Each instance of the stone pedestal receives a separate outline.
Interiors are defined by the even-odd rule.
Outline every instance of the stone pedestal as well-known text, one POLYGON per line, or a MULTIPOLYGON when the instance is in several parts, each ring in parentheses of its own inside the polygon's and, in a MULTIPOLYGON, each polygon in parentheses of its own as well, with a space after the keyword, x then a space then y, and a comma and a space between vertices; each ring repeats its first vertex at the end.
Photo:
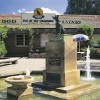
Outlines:
POLYGON ((10 87, 8 87, 7 90, 7 94, 12 95, 18 97, 28 95, 33 93, 33 88, 32 87, 22 88, 17 88, 17 89, 10 87))
POLYGON ((75 42, 72 40, 72 36, 68 35, 52 35, 50 36, 50 40, 46 45, 46 70, 43 71, 43 83, 45 84, 59 86, 69 86, 75 84, 73 85, 80 83, 80 72, 77 68, 77 42, 75 42))

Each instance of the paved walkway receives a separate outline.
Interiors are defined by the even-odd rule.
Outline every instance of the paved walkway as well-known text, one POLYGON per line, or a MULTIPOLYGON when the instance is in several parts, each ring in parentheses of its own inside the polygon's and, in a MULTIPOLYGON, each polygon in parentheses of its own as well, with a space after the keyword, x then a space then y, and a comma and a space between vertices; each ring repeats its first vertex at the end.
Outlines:
MULTIPOLYGON (((100 60, 92 59, 90 59, 90 68, 91 72, 99 72, 100 74, 100 60)), ((84 66, 86 66, 86 61, 78 61, 78 69, 80 69, 82 71, 86 71, 87 69, 88 68, 84 66)))
MULTIPOLYGON (((34 58, 35 59, 31 58, 20 58, 19 57, 18 62, 17 64, 13 64, 9 63, 0 64, 0 77, 10 75, 18 74, 25 73, 25 72, 27 69, 31 71, 43 71, 45 68, 46 64, 45 63, 45 59, 41 58, 42 59, 34 58)), ((100 60, 91 60, 91 66, 96 66, 100 67, 100 60)), ((84 66, 86 63, 86 61, 78 61, 78 67, 84 66)))
POLYGON ((34 71, 41 71, 45 69, 45 59, 40 59, 34 58, 36 59, 28 58, 20 58, 19 57, 18 62, 17 64, 13 64, 9 63, 0 64, 0 76, 4 76, 16 74, 25 73, 25 72, 27 69, 31 71, 29 72, 34 71))

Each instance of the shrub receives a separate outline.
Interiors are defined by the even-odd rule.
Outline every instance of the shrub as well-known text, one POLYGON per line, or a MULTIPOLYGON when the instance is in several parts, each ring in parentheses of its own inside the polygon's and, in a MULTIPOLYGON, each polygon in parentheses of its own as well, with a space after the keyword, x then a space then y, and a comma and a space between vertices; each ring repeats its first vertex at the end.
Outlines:
POLYGON ((87 45, 90 45, 88 46, 93 47, 94 42, 93 33, 94 35, 93 31, 94 33, 94 28, 91 26, 85 25, 83 25, 78 28, 78 32, 86 35, 89 36, 90 39, 89 40, 87 43, 87 45))
POLYGON ((5 43, 2 41, 0 41, 0 57, 5 56, 7 53, 6 46, 5 48, 5 43))

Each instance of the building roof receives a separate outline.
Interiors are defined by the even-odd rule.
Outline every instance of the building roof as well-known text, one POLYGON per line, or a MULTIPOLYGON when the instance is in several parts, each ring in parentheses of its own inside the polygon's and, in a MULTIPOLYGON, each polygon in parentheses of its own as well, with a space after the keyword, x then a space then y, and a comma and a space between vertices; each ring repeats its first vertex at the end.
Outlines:
POLYGON ((85 20, 96 21, 100 21, 100 15, 77 15, 70 14, 66 15, 61 15, 60 14, 59 19, 78 19, 85 20))
MULTIPOLYGON (((64 20, 66 22, 62 23, 62 24, 64 28, 77 28, 81 25, 84 24, 93 26, 95 28, 100 28, 100 15, 77 15, 67 14, 65 15, 59 15, 59 20, 62 21, 64 20), (79 21, 82 23, 78 24, 80 23, 77 24, 73 22, 75 21, 79 21), (72 20, 72 24, 71 22, 72 20)), ((55 24, 44 24, 46 23, 42 24, 32 24, 34 23, 30 24, 31 23, 27 24, 22 24, 21 19, 22 21, 22 14, 0 14, 0 21, 3 20, 17 20, 17 23, 13 24, 14 23, 3 24, 8 26, 11 27, 18 27, 20 24, 21 27, 25 27, 30 28, 28 27, 33 28, 55 28, 55 24)))
POLYGON ((21 19, 21 14, 0 14, 0 20, 7 19, 7 18, 10 19, 21 19))
MULTIPOLYGON (((59 19, 78 19, 76 18, 86 20, 91 20, 100 21, 100 15, 79 15, 67 14, 69 15, 65 14, 67 15, 59 15, 59 19)), ((0 14, 0 20, 3 19, 8 18, 17 19, 21 19, 21 14, 0 14)))

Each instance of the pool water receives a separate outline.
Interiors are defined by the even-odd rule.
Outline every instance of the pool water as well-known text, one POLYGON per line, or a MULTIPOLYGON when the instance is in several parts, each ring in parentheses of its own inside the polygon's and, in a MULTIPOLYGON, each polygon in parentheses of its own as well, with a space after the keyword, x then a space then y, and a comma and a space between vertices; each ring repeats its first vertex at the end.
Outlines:
MULTIPOLYGON (((4 81, 4 78, 1 78, 0 81, 0 100, 62 100, 54 97, 49 96, 45 96, 37 93, 34 93, 31 95, 20 97, 19 99, 15 97, 11 96, 8 96, 7 93, 7 87, 10 86, 9 84, 4 81)), ((96 91, 95 91, 92 93, 85 94, 84 96, 81 96, 75 99, 76 100, 100 100, 100 90, 96 91)), ((34 81, 36 82, 40 82, 41 80, 41 83, 43 79, 42 75, 31 75, 34 77, 34 81)), ((86 81, 90 83, 100 84, 100 78, 98 77, 97 76, 95 81, 86 81)))

